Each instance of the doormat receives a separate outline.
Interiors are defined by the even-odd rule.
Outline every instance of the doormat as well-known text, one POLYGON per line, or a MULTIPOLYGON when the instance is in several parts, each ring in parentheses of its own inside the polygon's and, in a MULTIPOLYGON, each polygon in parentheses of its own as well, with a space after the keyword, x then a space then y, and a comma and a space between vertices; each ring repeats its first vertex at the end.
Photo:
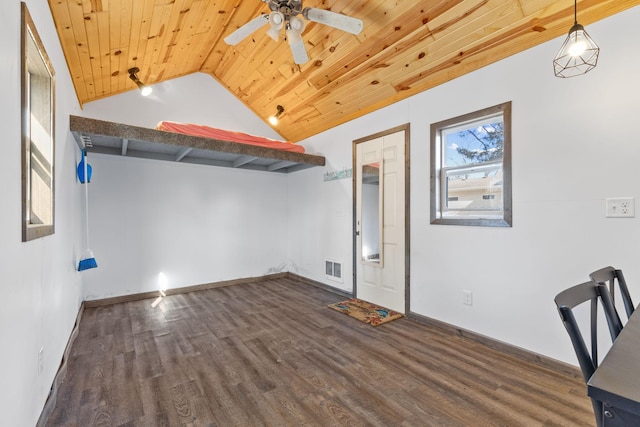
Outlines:
POLYGON ((386 308, 357 299, 351 299, 340 302, 328 305, 328 307, 346 314, 354 318, 369 324, 373 326, 377 326, 405 316, 403 314, 386 308))

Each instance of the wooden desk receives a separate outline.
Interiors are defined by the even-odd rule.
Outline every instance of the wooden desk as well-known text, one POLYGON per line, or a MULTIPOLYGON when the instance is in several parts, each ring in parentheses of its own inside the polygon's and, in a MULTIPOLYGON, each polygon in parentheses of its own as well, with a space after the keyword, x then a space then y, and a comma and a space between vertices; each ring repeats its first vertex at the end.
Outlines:
POLYGON ((638 306, 598 368, 587 383, 589 396, 603 402, 603 426, 640 426, 640 306, 638 306))

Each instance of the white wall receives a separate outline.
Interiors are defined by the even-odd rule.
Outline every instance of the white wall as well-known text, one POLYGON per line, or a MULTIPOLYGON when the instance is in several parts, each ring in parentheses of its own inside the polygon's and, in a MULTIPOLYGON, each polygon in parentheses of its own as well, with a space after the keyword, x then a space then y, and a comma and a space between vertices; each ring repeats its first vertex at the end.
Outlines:
POLYGON ((260 276, 286 270, 286 174, 273 173, 102 155, 89 155, 89 163, 94 167, 90 191, 91 246, 99 267, 86 272, 85 298, 90 300, 169 288, 181 287, 240 278, 260 276))
MULTIPOLYGON (((199 124, 277 139, 283 139, 259 117, 252 112, 211 76, 204 73, 197 73, 170 80, 153 85, 153 93, 147 97, 142 97, 137 89, 114 96, 85 104, 83 108, 83 116, 144 127, 154 128, 159 121, 170 121, 199 124)), ((274 112, 265 112, 266 118, 274 112)))
POLYGON ((3 426, 30 426, 36 423, 58 368, 81 302, 82 273, 75 272, 82 250, 81 192, 75 178, 75 163, 79 158, 79 151, 68 130, 68 115, 79 110, 66 65, 46 2, 31 0, 26 2, 56 72, 55 234, 26 243, 21 242, 21 147, 20 116, 20 1, 13 0, 0 3, 0 93, 0 126, 2 130, 2 154, 0 158, 0 173, 3 181, 0 187, 0 260, 0 344, 2 348, 0 355, 0 410, 3 426), (38 351, 43 348, 43 371, 38 373, 38 351))
MULTIPOLYGON (((562 289, 586 280, 590 271, 609 265, 623 269, 637 303, 640 298, 640 219, 605 219, 605 197, 640 196, 640 181, 636 175, 640 149, 637 129, 640 58, 631 55, 640 36, 638 7, 587 27, 590 34, 602 48, 598 68, 583 76, 566 80, 553 77, 552 60, 563 39, 555 40, 301 142, 326 154, 328 167, 306 170, 289 177, 289 254, 292 265, 299 273, 331 285, 324 275, 324 256, 345 260, 344 278, 352 277, 352 199, 351 180, 322 182, 322 173, 351 165, 351 141, 407 122, 411 124, 411 311, 424 315, 536 352, 575 364, 576 360, 552 299, 562 289), (492 228, 431 225, 429 221, 429 124, 511 100, 513 104, 513 228, 492 228), (462 290, 473 291, 473 306, 462 305, 462 290)), ((348 280, 338 288, 351 290, 352 282, 348 280)))
MULTIPOLYGON (((174 288, 247 277, 253 277, 286 270, 287 258, 286 233, 287 177, 283 174, 89 154, 89 162, 93 168, 93 177, 90 186, 90 208, 91 246, 100 267, 86 272, 85 298, 90 300, 157 290, 162 286, 174 288)), ((154 85, 154 94, 145 98, 136 90, 86 104, 81 114, 90 117, 152 128, 161 120, 195 123, 279 139, 283 139, 209 75, 197 73, 154 85)))

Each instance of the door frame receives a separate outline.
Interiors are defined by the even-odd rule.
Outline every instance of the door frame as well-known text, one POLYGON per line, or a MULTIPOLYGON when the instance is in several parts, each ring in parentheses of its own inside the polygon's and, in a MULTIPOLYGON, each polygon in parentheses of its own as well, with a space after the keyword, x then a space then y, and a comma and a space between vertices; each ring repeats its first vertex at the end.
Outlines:
POLYGON ((357 299, 357 233, 357 208, 356 185, 359 178, 359 174, 357 166, 357 152, 356 148, 358 144, 402 131, 404 131, 405 165, 404 169, 405 177, 405 193, 404 191, 405 203, 404 211, 405 219, 405 234, 404 238, 405 242, 405 267, 404 276, 405 288, 404 292, 405 298, 405 315, 410 312, 410 181, 410 122, 405 124, 354 140, 352 142, 352 204, 353 208, 352 231, 353 257, 352 255, 353 271, 352 296, 357 299))

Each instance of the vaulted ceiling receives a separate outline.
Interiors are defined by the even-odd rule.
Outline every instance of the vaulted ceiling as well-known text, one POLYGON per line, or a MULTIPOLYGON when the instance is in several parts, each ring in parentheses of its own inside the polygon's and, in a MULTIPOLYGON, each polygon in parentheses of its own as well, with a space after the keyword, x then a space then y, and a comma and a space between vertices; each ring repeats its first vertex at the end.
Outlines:
MULTIPOLYGON (((266 3, 256 0, 48 0, 78 98, 81 104, 136 89, 126 70, 139 67, 138 77, 148 85, 197 72, 210 74, 260 117, 267 119, 281 104, 285 110, 276 129, 284 138, 296 142, 509 56, 567 33, 573 22, 574 2, 570 0, 446 0, 439 1, 379 0, 303 0, 303 6, 330 10, 361 19, 365 27, 360 34, 354 35, 309 21, 302 37, 311 60, 301 65, 295 65, 286 41, 275 42, 260 29, 235 46, 228 46, 223 39, 248 21, 270 11, 266 3)), ((589 30, 589 24, 639 4, 640 0, 579 0, 577 20, 589 30)), ((552 57, 547 67, 552 74, 552 57)))

